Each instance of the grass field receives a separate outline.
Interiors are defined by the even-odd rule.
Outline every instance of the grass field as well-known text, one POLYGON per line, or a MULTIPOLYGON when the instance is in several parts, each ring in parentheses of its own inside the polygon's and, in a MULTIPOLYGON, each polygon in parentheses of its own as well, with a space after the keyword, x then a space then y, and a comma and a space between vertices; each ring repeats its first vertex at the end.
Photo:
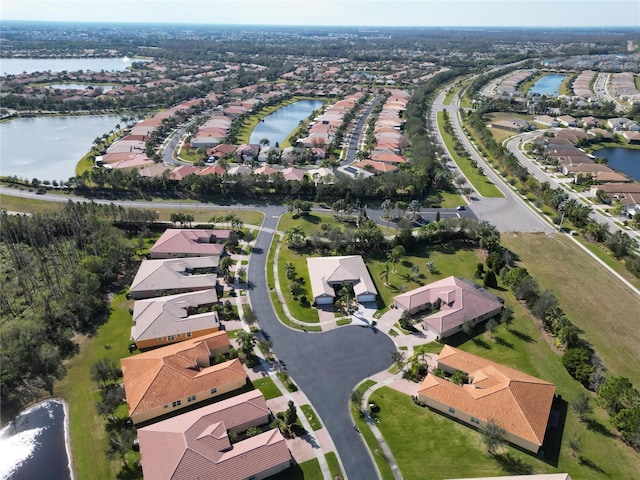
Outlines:
POLYGON ((457 155, 454 149, 454 141, 453 137, 444 131, 444 117, 442 112, 438 112, 437 117, 438 127, 442 134, 447 149, 455 162, 478 193, 485 197, 503 197, 502 193, 496 187, 487 177, 479 174, 477 169, 473 168, 470 160, 457 155))
POLYGON ((640 385, 640 372, 637 367, 640 363, 640 299, 583 251, 572 244, 571 240, 561 235, 548 236, 533 234, 503 234, 502 243, 513 251, 522 259, 522 263, 544 288, 552 290, 570 319, 584 334, 602 359, 610 374, 627 376, 635 385, 640 385))
POLYGON ((16 197, 9 195, 0 195, 0 208, 6 209, 8 211, 13 212, 36 213, 51 213, 60 211, 64 205, 64 203, 53 202, 28 198, 16 197))
POLYGON ((294 250, 291 250, 282 243, 277 260, 278 268, 278 280, 287 306, 290 312, 296 319, 304 322, 315 323, 319 322, 319 317, 317 309, 311 306, 313 299, 306 260, 307 256, 302 255, 294 250), (287 262, 291 262, 295 266, 297 278, 302 278, 302 293, 298 296, 295 300, 289 291, 289 285, 291 281, 287 279, 286 274, 285 266, 287 262), (303 296, 307 298, 307 302, 304 306, 300 300, 303 296))
POLYGON ((99 387, 91 381, 90 366, 99 360, 106 357, 118 362, 121 358, 129 356, 128 347, 132 322, 129 310, 133 304, 133 300, 128 300, 122 295, 117 295, 112 302, 112 313, 108 322, 99 328, 97 334, 91 337, 82 337, 77 339, 80 345, 80 352, 67 362, 67 375, 56 384, 54 394, 66 399, 69 404, 69 415, 72 459, 76 478, 115 479, 120 467, 119 460, 109 461, 103 453, 107 446, 105 431, 105 420, 97 414, 95 403, 100 399, 99 387))

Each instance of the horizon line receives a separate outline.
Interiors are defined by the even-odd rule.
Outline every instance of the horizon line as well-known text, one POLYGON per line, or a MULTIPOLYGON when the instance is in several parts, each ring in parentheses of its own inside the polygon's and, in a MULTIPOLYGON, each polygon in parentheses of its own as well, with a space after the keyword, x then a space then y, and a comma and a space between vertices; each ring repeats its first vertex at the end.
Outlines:
POLYGON ((353 25, 329 24, 313 24, 237 23, 210 23, 194 22, 148 21, 131 20, 107 21, 85 20, 53 20, 31 19, 3 19, 3 23, 17 23, 21 22, 41 24, 80 24, 123 25, 172 25, 222 27, 265 27, 314 28, 348 28, 352 29, 373 28, 377 29, 412 28, 427 29, 431 28, 448 29, 522 29, 526 30, 547 29, 566 29, 573 30, 590 29, 596 27, 601 30, 623 29, 640 30, 637 25, 578 25, 486 25, 482 26, 474 25, 375 25, 371 24, 353 25))

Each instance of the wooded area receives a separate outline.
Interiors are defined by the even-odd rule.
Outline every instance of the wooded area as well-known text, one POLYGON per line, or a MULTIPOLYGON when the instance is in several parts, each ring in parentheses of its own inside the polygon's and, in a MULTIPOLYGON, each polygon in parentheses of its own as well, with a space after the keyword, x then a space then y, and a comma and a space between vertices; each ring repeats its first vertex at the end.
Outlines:
MULTIPOLYGON (((17 406, 24 405, 41 394, 43 390, 52 392, 54 381, 64 374, 64 361, 77 351, 76 334, 92 334, 98 326, 108 318, 109 292, 117 291, 128 284, 128 275, 134 271, 134 247, 123 231, 113 226, 115 216, 112 207, 90 203, 69 203, 58 214, 10 215, 4 210, 0 211, 0 265, 2 277, 0 283, 0 340, 2 345, 1 402, 3 409, 10 404, 17 406)), ((150 217, 135 224, 133 231, 140 231, 153 215, 145 215, 150 217)), ((145 216, 128 209, 131 217, 141 219, 145 216)))

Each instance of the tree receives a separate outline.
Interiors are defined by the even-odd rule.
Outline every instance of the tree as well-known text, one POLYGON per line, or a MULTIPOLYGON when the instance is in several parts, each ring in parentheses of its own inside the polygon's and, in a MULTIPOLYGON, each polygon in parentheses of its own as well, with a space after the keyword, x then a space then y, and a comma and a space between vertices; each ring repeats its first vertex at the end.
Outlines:
POLYGON ((571 455, 575 457, 577 453, 581 451, 582 447, 582 444, 581 439, 578 435, 574 435, 569 438, 569 442, 568 443, 571 453, 571 455))
POLYGON ((493 270, 489 270, 485 275, 484 280, 484 284, 486 287, 495 288, 498 286, 496 276, 493 270))
POLYGON ((122 462, 125 467, 129 467, 126 461, 126 454, 132 449, 135 438, 135 434, 132 429, 124 427, 112 432, 109 437, 108 447, 106 452, 109 459, 114 459, 119 456, 122 462))
POLYGON ((351 402, 359 409, 361 405, 363 398, 363 394, 360 390, 356 389, 351 391, 350 398, 351 402))
POLYGON ((472 321, 468 319, 467 318, 462 325, 462 329, 465 334, 470 338, 472 335, 474 330, 474 326, 472 321))
POLYGON ((255 311, 250 308, 246 308, 244 311, 244 320, 250 327, 254 325, 257 321, 258 320, 255 311))
POLYGON ((292 262, 288 261, 289 262, 286 262, 284 267, 286 273, 286 277, 288 280, 292 280, 296 278, 297 274, 295 266, 292 262))
POLYGON ((513 311, 510 307, 504 306, 500 318, 501 323, 505 324, 505 328, 508 332, 510 327, 510 326, 513 322, 513 311))
POLYGON ((401 245, 397 245, 390 250, 387 255, 388 261, 392 263, 393 267, 393 273, 397 273, 395 268, 397 263, 401 260, 405 253, 405 248, 401 245))
POLYGON ((285 232, 284 240, 287 247, 294 249, 303 246, 305 238, 304 232, 301 227, 297 226, 293 226, 285 232))
POLYGON ((485 327, 486 327, 486 329, 489 333, 491 338, 493 338, 496 330, 498 326, 498 322, 494 319, 496 318, 491 318, 487 323, 485 327))
POLYGON ((564 365, 567 371, 571 376, 584 385, 587 385, 594 367, 590 363, 591 354, 586 348, 582 347, 577 348, 568 348, 565 352, 562 359, 564 365))
POLYGON ((289 290, 291 294, 294 298, 297 298, 302 292, 303 286, 301 282, 297 279, 293 279, 289 284, 289 290))
POLYGON ((105 357, 90 366, 90 370, 91 374, 91 378, 94 382, 99 383, 105 386, 110 383, 117 381, 120 375, 120 370, 114 360, 105 357))
POLYGON ((95 405, 99 415, 109 417, 113 420, 115 420, 115 412, 117 409, 124 401, 123 394, 121 387, 117 385, 111 385, 101 390, 101 400, 95 405))
POLYGON ((478 242, 480 247, 488 251, 488 252, 492 252, 497 249, 500 244, 500 234, 497 228, 493 225, 488 222, 483 220, 478 223, 476 231, 476 239, 478 242))
POLYGON ((285 421, 287 425, 287 426, 291 427, 295 425, 297 421, 298 417, 297 409, 293 400, 289 400, 288 403, 288 408, 285 415, 285 421))
POLYGON ((228 279, 230 273, 230 269, 233 264, 233 260, 229 256, 225 256, 220 259, 218 267, 218 271, 219 275, 228 279))
POLYGON ((239 349, 245 356, 249 356, 252 352, 256 344, 256 337, 252 332, 240 331, 236 338, 239 344, 239 349))
POLYGON ((345 283, 342 287, 337 293, 337 303, 343 306, 344 310, 347 315, 350 313, 351 305, 354 298, 353 286, 349 283, 345 283))
POLYGON ((584 392, 580 392, 576 398, 571 404, 571 406, 575 412, 578 418, 581 422, 584 421, 585 417, 592 412, 592 408, 590 404, 590 400, 588 395, 584 392))
POLYGON ((487 423, 481 430, 483 442, 487 449, 488 454, 493 455, 504 445, 506 437, 506 433, 504 429, 498 425, 495 421, 491 419, 487 423))
POLYGON ((468 378, 467 374, 460 370, 457 370, 451 377, 451 382, 457 385, 463 385, 467 383, 468 379, 468 378))
POLYGON ((396 350, 392 350, 391 353, 391 358, 393 363, 395 364, 398 369, 402 369, 404 363, 405 357, 404 353, 400 351, 396 350))
POLYGON ((632 385, 628 378, 620 376, 613 376, 608 378, 600 387, 598 391, 598 395, 603 401, 610 415, 614 415, 623 409, 630 406, 639 399, 639 393, 632 385))
POLYGON ((380 274, 381 279, 384 279, 384 285, 387 286, 389 285, 389 263, 387 262, 386 261, 380 274))
POLYGON ((619 230, 613 234, 609 236, 606 242, 606 246, 611 250, 616 258, 621 258, 627 256, 632 249, 635 248, 636 244, 635 240, 626 233, 619 230))

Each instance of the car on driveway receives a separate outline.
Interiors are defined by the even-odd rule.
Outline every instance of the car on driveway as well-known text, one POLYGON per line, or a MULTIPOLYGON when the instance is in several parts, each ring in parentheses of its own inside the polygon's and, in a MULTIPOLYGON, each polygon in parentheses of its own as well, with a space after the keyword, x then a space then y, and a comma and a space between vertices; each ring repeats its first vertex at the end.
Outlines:
POLYGON ((462 205, 459 205, 456 209, 460 211, 462 210, 466 210, 466 206, 462 205))

